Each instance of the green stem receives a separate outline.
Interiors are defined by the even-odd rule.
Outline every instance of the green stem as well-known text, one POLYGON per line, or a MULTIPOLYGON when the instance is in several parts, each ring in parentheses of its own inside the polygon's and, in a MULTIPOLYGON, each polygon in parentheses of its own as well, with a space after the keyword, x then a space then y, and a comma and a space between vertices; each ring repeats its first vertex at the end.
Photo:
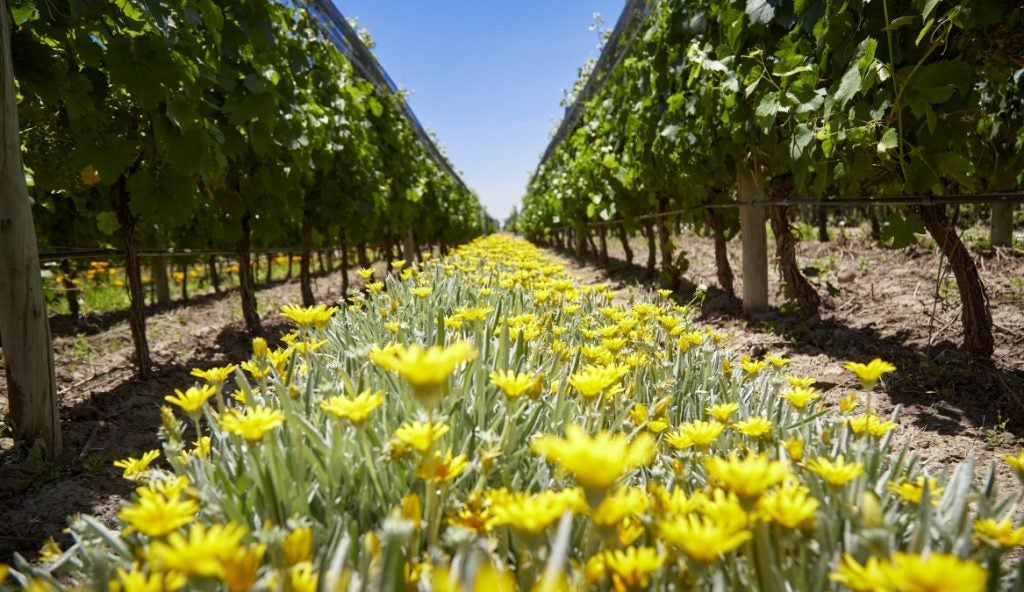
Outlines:
POLYGON ((374 461, 370 447, 368 437, 363 429, 359 429, 358 432, 361 446, 368 469, 372 483, 379 501, 382 507, 387 507, 387 502, 380 483, 376 464, 374 461))

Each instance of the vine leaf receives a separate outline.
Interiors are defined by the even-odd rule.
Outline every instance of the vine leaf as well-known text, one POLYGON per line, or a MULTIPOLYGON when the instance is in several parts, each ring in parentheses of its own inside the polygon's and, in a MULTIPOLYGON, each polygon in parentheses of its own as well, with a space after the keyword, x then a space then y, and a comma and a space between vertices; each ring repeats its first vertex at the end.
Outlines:
POLYGON ((880 243, 896 249, 901 249, 916 243, 917 239, 916 234, 924 234, 926 230, 918 214, 911 213, 904 217, 898 212, 893 212, 883 223, 880 235, 880 243))
POLYGON ((774 17, 776 12, 776 8, 773 3, 768 0, 747 0, 746 7, 746 12, 753 24, 768 24, 774 17))

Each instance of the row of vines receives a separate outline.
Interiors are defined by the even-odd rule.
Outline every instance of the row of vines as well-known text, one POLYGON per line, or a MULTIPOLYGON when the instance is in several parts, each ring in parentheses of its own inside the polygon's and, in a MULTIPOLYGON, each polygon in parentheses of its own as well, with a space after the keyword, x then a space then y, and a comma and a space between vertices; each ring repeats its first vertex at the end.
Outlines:
MULTIPOLYGON (((659 250, 661 283, 674 288, 687 267, 685 253, 676 253, 668 213, 679 212, 683 222, 708 229, 715 237, 719 280, 727 294, 734 294, 726 242, 740 231, 744 244, 744 309, 757 310, 767 305, 766 281, 750 277, 752 269, 765 270, 765 221, 770 222, 787 295, 804 315, 816 314, 821 299, 797 266, 787 206, 754 207, 749 204, 766 198, 775 203, 795 198, 869 200, 873 196, 945 196, 985 192, 1016 192, 1020 189, 1024 138, 1024 8, 998 0, 854 0, 849 2, 748 0, 656 0, 649 2, 633 36, 604 51, 624 51, 598 93, 586 99, 580 124, 553 149, 532 178, 516 226, 531 238, 584 248, 595 234, 603 245, 615 231, 630 259, 629 237, 641 231, 648 241, 652 269, 659 250)), ((897 247, 917 232, 930 234, 948 259, 963 301, 965 347, 976 356, 990 357, 994 349, 987 298, 972 258, 950 223, 945 205, 926 203, 898 208, 884 221, 885 233, 897 247)), ((994 245, 1012 243, 1013 209, 1007 202, 992 207, 994 245)))
MULTIPOLYGON (((42 2, 15 0, 1 7, 11 29, 3 34, 11 49, 21 147, 38 244, 46 248, 116 248, 122 252, 131 304, 129 315, 139 374, 150 372, 139 249, 184 249, 227 250, 237 253, 241 301, 247 327, 254 335, 262 334, 250 264, 253 249, 301 244, 304 302, 312 305, 308 263, 316 249, 340 245, 343 257, 355 246, 362 255, 368 245, 401 245, 403 256, 414 258, 418 244, 450 245, 480 233, 486 217, 476 195, 429 157, 402 110, 402 98, 361 78, 303 6, 266 0, 138 2, 42 2)), ((32 431, 33 421, 16 381, 9 381, 14 425, 32 431)), ((12 350, 20 345, 11 323, 0 327, 12 350)), ((37 361, 48 355, 35 345, 26 353, 37 361)))

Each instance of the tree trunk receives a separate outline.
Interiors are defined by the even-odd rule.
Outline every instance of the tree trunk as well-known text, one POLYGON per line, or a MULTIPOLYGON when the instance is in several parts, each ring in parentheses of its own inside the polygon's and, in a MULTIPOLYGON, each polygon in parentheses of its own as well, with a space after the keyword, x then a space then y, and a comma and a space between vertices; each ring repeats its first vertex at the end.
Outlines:
POLYGON ((609 261, 607 241, 607 226, 603 225, 598 226, 599 244, 599 264, 605 267, 609 266, 609 261))
POLYGON ((369 268, 371 264, 367 255, 367 245, 366 241, 361 241, 357 244, 356 251, 356 255, 358 264, 362 268, 369 268))
POLYGON ((43 293, 35 230, 33 223, 30 200, 23 168, 10 42, 11 26, 6 0, 0 0, 0 114, 0 239, 0 326, 4 340, 3 347, 10 422, 18 436, 40 443, 45 458, 53 459, 61 455, 62 447, 52 344, 45 299, 43 293))
POLYGON ((264 280, 264 284, 271 284, 273 277, 274 254, 268 252, 266 255, 266 270, 264 280))
POLYGON ((416 244, 412 229, 404 234, 403 239, 404 242, 403 247, 403 255, 404 257, 410 265, 416 261, 416 244))
POLYGON ((629 245, 629 234, 626 230, 626 226, 623 224, 617 224, 619 237, 619 242, 622 243, 622 252, 626 254, 626 265, 633 265, 633 249, 629 245))
POLYGON ((718 282, 730 299, 735 299, 734 277, 728 257, 727 241, 723 222, 720 215, 714 209, 708 208, 705 212, 706 221, 713 234, 718 282))
POLYGON ((65 296, 69 311, 70 316, 77 321, 81 315, 79 296, 79 290, 74 280, 75 274, 69 259, 61 259, 60 268, 62 275, 62 286, 65 292, 65 296))
POLYGON ((663 215, 658 217, 657 224, 659 247, 661 254, 661 270, 660 285, 664 288, 676 290, 680 282, 680 270, 675 266, 674 255, 675 248, 671 236, 671 222, 668 217, 664 215, 668 210, 668 199, 663 196, 658 196, 658 213, 663 215))
POLYGON ((573 229, 574 241, 574 251, 576 256, 581 258, 584 256, 586 249, 586 237, 584 233, 578 229, 573 229))
POLYGON ((148 379, 151 375, 151 360, 146 333, 145 302, 144 289, 142 285, 140 263, 137 253, 136 234, 135 236, 136 220, 131 211, 130 200, 127 190, 125 177, 121 175, 114 184, 113 188, 116 199, 116 210, 125 261, 129 296, 130 300, 128 314, 128 318, 135 351, 135 362, 139 378, 148 379))
POLYGON ((598 254, 598 249, 593 237, 593 234, 588 230, 585 235, 589 255, 596 258, 598 254))
POLYGON ((239 290, 243 315, 248 330, 251 335, 261 337, 265 335, 258 312, 255 291, 255 284, 251 262, 251 238, 250 215, 247 211, 241 218, 241 236, 237 246, 239 262, 239 290))
POLYGON ((207 262, 208 274, 210 278, 211 284, 215 294, 221 294, 221 288, 216 256, 212 254, 208 256, 207 262))
POLYGON ((156 303, 161 306, 165 306, 171 304, 171 295, 167 267, 167 258, 160 256, 152 257, 150 267, 154 288, 154 292, 156 303))
POLYGON ((293 252, 289 251, 287 254, 288 257, 287 270, 285 279, 288 280, 292 279, 293 275, 293 266, 294 268, 293 261, 294 257, 293 256, 293 252))
POLYGON ((347 298, 349 289, 349 279, 348 275, 349 265, 349 259, 347 233, 344 229, 342 229, 340 235, 341 256, 342 294, 342 299, 347 298))
POLYGON ((312 232, 311 221, 308 213, 304 213, 302 221, 301 232, 301 248, 302 246, 300 269, 300 289, 303 306, 309 307, 315 305, 315 300, 311 284, 311 260, 312 232))
MULTIPOLYGON (((771 206, 769 209, 770 221, 775 238, 777 263, 788 296, 793 299, 799 313, 805 317, 810 317, 818 313, 821 299, 814 288, 801 273, 797 261, 795 251, 796 239, 789 221, 787 206, 771 206)), ((774 179, 771 184, 771 199, 784 199, 791 194, 791 179, 774 179)))
MULTIPOLYGON (((765 208, 761 205, 742 205, 740 209, 742 252, 743 310, 746 314, 766 311, 768 307, 767 248, 765 224, 765 208)), ((740 163, 737 169, 738 198, 742 202, 754 202, 763 201, 764 195, 760 170, 757 162, 752 158, 748 157, 745 162, 740 163)))
POLYGON ((869 206, 865 208, 870 225, 870 237, 876 242, 880 240, 881 236, 881 227, 878 213, 875 207, 869 206))
POLYGON ((817 207, 815 210, 818 235, 818 242, 829 242, 828 227, 827 228, 828 221, 827 210, 823 207, 817 207))
POLYGON ((326 262, 327 270, 330 274, 335 268, 335 260, 334 262, 335 254, 335 248, 331 248, 326 250, 326 262))
POLYGON ((326 269, 324 261, 323 250, 319 249, 315 251, 318 267, 319 274, 323 275, 326 273, 326 269))
POLYGON ((647 239, 648 255, 646 265, 646 278, 649 280, 654 278, 656 274, 657 253, 656 244, 656 237, 653 222, 648 218, 643 221, 645 234, 647 239))
POLYGON ((384 252, 387 270, 390 270, 395 257, 392 251, 392 242, 390 238, 387 238, 384 247, 384 252))
POLYGON ((188 274, 189 272, 187 263, 183 262, 181 265, 182 280, 181 287, 182 297, 182 301, 187 303, 189 301, 188 282, 189 279, 188 274))
POLYGON ((992 205, 991 222, 991 243, 993 247, 1008 247, 1012 246, 1013 240, 1013 204, 1007 203, 998 203, 992 205))
POLYGON ((944 205, 923 205, 916 208, 924 225, 948 260, 956 280, 962 303, 962 319, 964 334, 964 346, 972 355, 990 360, 994 349, 992 330, 992 320, 988 305, 988 298, 973 259, 958 235, 948 223, 944 205))

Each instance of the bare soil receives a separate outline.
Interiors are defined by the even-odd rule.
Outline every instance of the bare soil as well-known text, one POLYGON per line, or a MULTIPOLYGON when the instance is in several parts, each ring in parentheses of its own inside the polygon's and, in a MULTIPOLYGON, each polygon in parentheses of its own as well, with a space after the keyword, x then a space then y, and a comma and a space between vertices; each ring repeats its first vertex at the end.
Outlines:
MULTIPOLYGON (((861 237, 857 230, 846 230, 829 242, 798 242, 797 255, 801 268, 813 267, 817 275, 810 279, 824 300, 820 315, 806 321, 788 310, 774 266, 769 273, 770 312, 745 317, 739 300, 731 300, 717 283, 713 240, 687 232, 674 237, 676 249, 684 251, 690 264, 677 298, 688 302, 699 285, 707 288, 698 321, 728 333, 727 345, 740 355, 761 356, 773 353, 791 358, 791 374, 816 377, 827 404, 858 388, 856 379, 841 367, 846 360, 866 362, 878 356, 897 365, 898 371, 887 376, 875 401, 876 412, 884 416, 901 407, 896 444, 908 443, 934 475, 974 454, 976 479, 982 481, 994 465, 997 485, 1003 493, 1021 492, 1021 484, 1000 456, 1018 454, 1024 442, 1024 253, 1019 249, 990 249, 973 252, 990 301, 996 349, 991 363, 976 361, 962 349, 961 309, 957 289, 936 248, 917 246, 902 250, 885 249, 861 237)), ((619 241, 609 241, 609 265, 602 269, 592 257, 578 258, 562 250, 573 272, 594 282, 610 282, 628 298, 628 287, 656 284, 646 276, 647 241, 631 240, 635 264, 627 264, 619 241)), ((735 274, 735 294, 743 294, 739 239, 729 242, 729 259, 735 274)), ((769 244, 769 262, 774 265, 774 247, 769 244)))
MULTIPOLYGON (((64 454, 58 463, 43 463, 34 458, 31 450, 0 433, 0 562, 8 562, 15 551, 32 558, 49 536, 64 544, 70 540, 63 532, 69 516, 79 513, 94 515, 109 524, 133 486, 112 463, 160 446, 157 435, 164 396, 193 383, 192 368, 204 369, 246 359, 252 348, 242 317, 236 289, 217 295, 205 295, 152 312, 147 321, 147 332, 154 363, 154 376, 146 381, 135 378, 130 331, 123 312, 88 316, 75 323, 66 318, 52 319, 64 454)), ((262 286, 257 295, 267 335, 275 341, 290 328, 277 311, 283 304, 301 302, 298 279, 262 286)), ((336 302, 341 296, 341 271, 314 278, 314 292, 319 302, 336 302)), ((0 408, 6 408, 6 380, 0 371, 0 408)), ((353 289, 361 281, 349 270, 353 289)))

